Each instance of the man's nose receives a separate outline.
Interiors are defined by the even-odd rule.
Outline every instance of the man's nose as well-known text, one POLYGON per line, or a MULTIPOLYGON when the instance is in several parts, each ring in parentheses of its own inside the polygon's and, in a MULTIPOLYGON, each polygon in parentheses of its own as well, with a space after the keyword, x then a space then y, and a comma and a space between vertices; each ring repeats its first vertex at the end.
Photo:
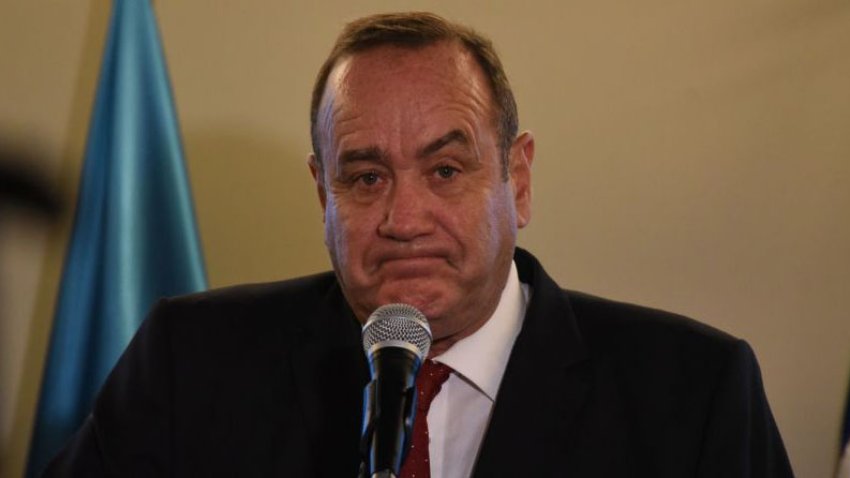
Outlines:
POLYGON ((410 241, 433 232, 434 228, 434 220, 429 191, 426 186, 414 179, 399 179, 393 184, 387 199, 384 220, 379 224, 378 232, 380 236, 400 241, 410 241))

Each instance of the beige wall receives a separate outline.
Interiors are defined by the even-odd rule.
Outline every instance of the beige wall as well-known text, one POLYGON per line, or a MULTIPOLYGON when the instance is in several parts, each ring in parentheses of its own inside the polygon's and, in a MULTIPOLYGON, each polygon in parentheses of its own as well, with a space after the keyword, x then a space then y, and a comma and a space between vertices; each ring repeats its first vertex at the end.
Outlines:
MULTIPOLYGON (((548 269, 564 286, 685 313, 747 339, 759 355, 769 398, 799 477, 826 477, 831 472, 850 367, 850 137, 850 6, 846 1, 803 0, 686 2, 589 0, 527 2, 407 2, 403 9, 430 9, 472 25, 494 37, 517 92, 522 126, 536 132, 534 219, 519 241, 540 256, 548 269)), ((343 22, 362 14, 403 8, 396 2, 335 0, 308 6, 276 0, 158 0, 156 4, 176 97, 212 286, 289 277, 327 268, 319 211, 303 160, 309 151, 307 117, 309 91, 313 75, 343 22)), ((44 156, 43 168, 72 203, 108 14, 107 1, 5 0, 0 8, 0 140, 36 148, 44 156)), ((2 261, 0 344, 0 476, 18 477, 23 463, 69 220, 52 229, 4 216, 0 254, 2 261)))

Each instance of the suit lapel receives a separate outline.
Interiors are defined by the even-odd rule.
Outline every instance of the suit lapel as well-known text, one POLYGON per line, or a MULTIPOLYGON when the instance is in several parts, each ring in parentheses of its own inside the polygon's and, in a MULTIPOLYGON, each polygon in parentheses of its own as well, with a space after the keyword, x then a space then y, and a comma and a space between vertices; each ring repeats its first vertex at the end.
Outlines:
POLYGON ((527 310, 522 329, 513 348, 494 407, 489 426, 481 447, 474 475, 479 477, 492 476, 539 476, 559 467, 558 461, 568 452, 575 421, 585 401, 590 385, 589 363, 586 350, 577 327, 575 316, 564 294, 531 255, 518 248, 516 258, 521 280, 532 286, 532 297, 527 310))
POLYGON ((306 431, 306 439, 314 468, 309 474, 317 476, 355 476, 359 462, 359 432, 361 421, 363 388, 368 381, 368 370, 360 341, 360 327, 344 300, 338 286, 334 284, 325 296, 315 316, 305 318, 300 339, 296 340, 292 355, 292 373, 306 431))

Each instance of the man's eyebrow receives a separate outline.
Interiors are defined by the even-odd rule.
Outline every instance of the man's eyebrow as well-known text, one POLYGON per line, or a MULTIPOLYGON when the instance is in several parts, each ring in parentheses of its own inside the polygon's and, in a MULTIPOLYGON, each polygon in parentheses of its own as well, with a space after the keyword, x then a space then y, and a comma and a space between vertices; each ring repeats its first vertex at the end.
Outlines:
POLYGON ((462 131, 458 129, 455 129, 428 144, 418 152, 417 156, 421 158, 429 156, 437 152, 444 147, 452 143, 456 143, 463 146, 468 146, 470 143, 468 136, 462 131))
POLYGON ((340 165, 361 161, 378 161, 383 159, 385 155, 378 147, 373 146, 365 148, 348 150, 344 151, 340 154, 339 161, 340 165))

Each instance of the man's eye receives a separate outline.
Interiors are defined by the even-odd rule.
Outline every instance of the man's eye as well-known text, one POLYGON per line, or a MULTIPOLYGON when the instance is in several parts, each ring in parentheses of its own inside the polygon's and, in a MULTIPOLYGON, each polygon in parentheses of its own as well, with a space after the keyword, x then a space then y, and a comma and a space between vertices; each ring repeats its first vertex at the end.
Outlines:
POLYGON ((448 179, 454 176, 458 171, 458 170, 452 167, 448 166, 440 166, 436 171, 439 176, 444 179, 448 179))
POLYGON ((377 174, 373 172, 368 172, 358 176, 356 179, 366 185, 369 186, 376 184, 379 178, 377 174))

